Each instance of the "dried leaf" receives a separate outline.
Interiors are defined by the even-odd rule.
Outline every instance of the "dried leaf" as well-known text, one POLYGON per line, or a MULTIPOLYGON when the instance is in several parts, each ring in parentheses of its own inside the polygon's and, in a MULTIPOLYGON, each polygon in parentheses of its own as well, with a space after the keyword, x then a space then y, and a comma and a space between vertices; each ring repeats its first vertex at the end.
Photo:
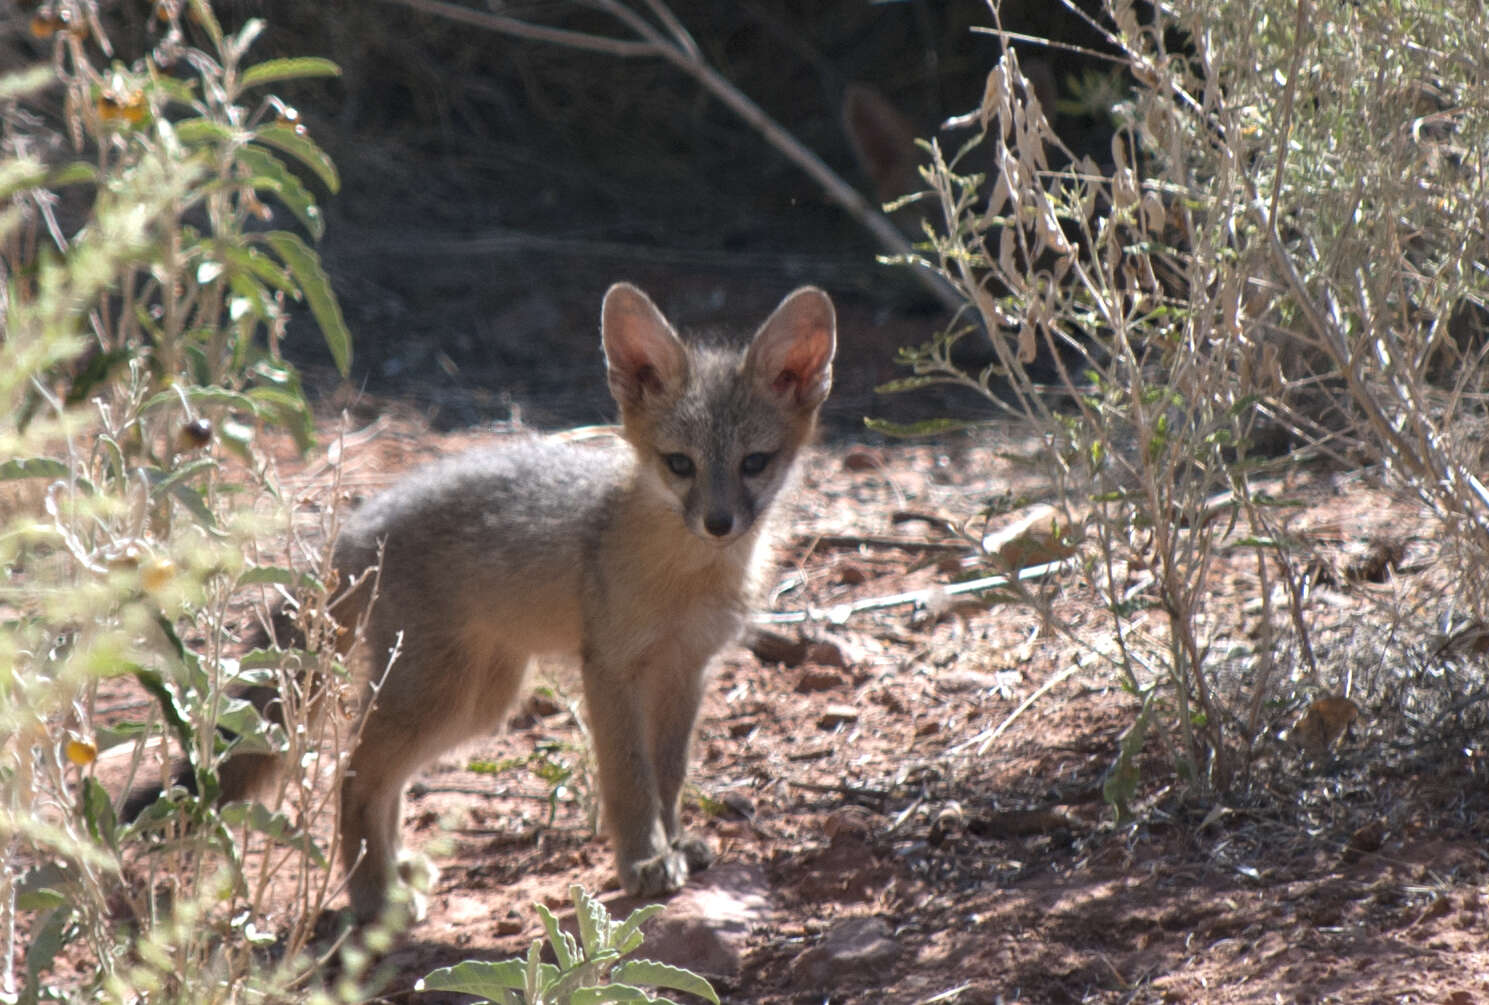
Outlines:
POLYGON ((1315 700, 1292 729, 1292 740, 1312 758, 1321 757, 1336 745, 1359 716, 1358 706, 1346 697, 1330 696, 1315 700))

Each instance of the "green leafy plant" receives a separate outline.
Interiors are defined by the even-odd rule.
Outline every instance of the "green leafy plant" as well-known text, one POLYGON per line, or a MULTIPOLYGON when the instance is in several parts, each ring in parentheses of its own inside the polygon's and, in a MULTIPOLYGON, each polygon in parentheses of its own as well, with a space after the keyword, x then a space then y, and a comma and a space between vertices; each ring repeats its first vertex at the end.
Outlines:
POLYGON ((302 828, 322 799, 303 778, 287 778, 288 813, 257 806, 216 809, 217 767, 230 747, 283 752, 315 774, 311 753, 338 722, 313 723, 296 688, 307 665, 337 670, 320 654, 267 652, 232 658, 233 632, 277 584, 320 589, 324 548, 295 532, 289 554, 259 543, 292 525, 259 442, 271 433, 311 445, 312 419, 296 373, 279 352, 297 303, 307 309, 344 373, 351 342, 319 257, 295 231, 271 228, 278 209, 314 239, 323 225, 311 184, 336 191, 336 171, 291 107, 266 89, 276 82, 336 73, 334 65, 318 59, 247 60, 262 21, 224 32, 206 0, 154 5, 159 39, 136 60, 119 58, 94 4, 50 3, 32 25, 55 46, 49 65, 0 79, 0 568, 0 829, 8 866, 0 876, 0 926, 29 935, 25 974, 17 980, 7 953, 2 987, 22 999, 71 998, 207 1000, 247 989, 268 1000, 303 1000, 314 962, 307 954, 316 916, 333 891, 322 849, 302 828), (130 782, 145 782, 166 765, 151 740, 164 732, 190 764, 196 792, 173 791, 128 823, 96 774, 103 757, 123 766, 130 782), (149 697, 146 720, 104 713, 105 688, 132 677, 149 697), (231 688, 252 683, 283 685, 285 721, 269 724, 231 688), (52 983, 48 971, 65 955, 69 984, 52 983))
POLYGON ((547 933, 546 945, 551 946, 557 963, 542 962, 545 938, 535 939, 525 959, 517 958, 500 962, 467 961, 432 972, 415 986, 419 990, 446 991, 475 995, 491 1002, 533 1005, 592 1005, 610 1002, 670 1002, 667 998, 651 994, 644 988, 660 988, 688 993, 718 1005, 719 999, 709 982, 691 971, 652 961, 624 959, 642 945, 642 924, 665 908, 655 903, 637 909, 621 922, 611 918, 604 905, 577 884, 570 887, 579 938, 562 930, 558 918, 542 904, 535 905, 547 933))

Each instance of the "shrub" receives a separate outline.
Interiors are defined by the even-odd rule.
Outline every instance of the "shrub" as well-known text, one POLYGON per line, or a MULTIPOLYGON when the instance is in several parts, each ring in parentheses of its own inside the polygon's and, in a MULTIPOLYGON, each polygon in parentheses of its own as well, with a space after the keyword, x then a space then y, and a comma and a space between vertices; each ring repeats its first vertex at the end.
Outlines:
POLYGON ((0 927, 29 935, 25 974, 16 978, 8 952, 3 990, 22 999, 65 998, 215 1000, 251 987, 264 999, 302 1000, 313 921, 333 892, 322 849, 300 826, 316 809, 312 786, 291 774, 285 813, 254 806, 215 808, 217 768, 228 748, 278 749, 314 774, 315 729, 339 729, 335 716, 312 723, 294 699, 298 667, 323 656, 258 651, 234 660, 230 628, 277 586, 317 587, 323 548, 292 533, 299 550, 274 562, 256 541, 294 529, 259 440, 275 429, 309 447, 313 424, 297 376, 278 351, 294 304, 307 306, 344 373, 351 347, 334 295, 313 249, 282 221, 318 238, 323 225, 312 187, 336 191, 337 172, 291 108, 267 89, 276 82, 337 72, 318 58, 248 60, 261 20, 226 33, 206 0, 154 4, 155 44, 139 59, 116 58, 95 5, 68 0, 39 8, 30 29, 54 47, 50 64, 0 79, 0 505, 0 717, 0 821, 9 863, 0 883, 0 927), (96 777, 100 756, 118 746, 131 781, 147 782, 162 769, 151 738, 166 733, 195 776, 195 793, 175 789, 131 823, 116 816, 117 799, 96 777), (136 678, 151 698, 147 720, 100 719, 100 692, 121 676, 136 678), (284 726, 268 724, 229 690, 236 684, 282 679, 289 695, 284 726), (65 956, 66 983, 49 969, 65 956))
POLYGON ((1133 757, 1151 732, 1160 735, 1180 773, 1201 791, 1228 791, 1243 777, 1255 747, 1267 739, 1264 710, 1304 685, 1333 679, 1312 663, 1301 557, 1287 542, 1267 479, 1306 457, 1380 465, 1431 507, 1455 561, 1457 616, 1486 617, 1489 495, 1482 482, 1486 306, 1489 284, 1485 151, 1489 149, 1489 69, 1476 57, 1489 40, 1482 18, 1447 0, 1414 0, 1382 5, 1315 5, 1299 0, 1189 0, 1149 7, 1107 0, 1094 20, 1131 83, 1130 97, 1111 108, 1117 126, 1108 165, 1074 156, 1055 135, 1009 47, 992 73, 976 119, 996 170, 989 178, 966 173, 969 156, 948 156, 933 143, 926 178, 941 210, 920 257, 954 283, 991 343, 997 361, 980 375, 962 374, 949 361, 953 332, 905 357, 917 374, 897 387, 944 379, 974 386, 1048 437, 1053 475, 1092 536, 1088 581, 1111 618, 1110 657, 1141 705, 1107 789, 1122 810, 1134 795, 1133 757), (1292 636, 1268 640, 1238 684, 1224 682, 1206 613, 1216 550, 1222 541, 1254 547, 1263 584, 1278 576, 1290 596, 1292 636), (1138 626, 1141 607, 1160 611, 1167 633, 1154 639, 1138 626))

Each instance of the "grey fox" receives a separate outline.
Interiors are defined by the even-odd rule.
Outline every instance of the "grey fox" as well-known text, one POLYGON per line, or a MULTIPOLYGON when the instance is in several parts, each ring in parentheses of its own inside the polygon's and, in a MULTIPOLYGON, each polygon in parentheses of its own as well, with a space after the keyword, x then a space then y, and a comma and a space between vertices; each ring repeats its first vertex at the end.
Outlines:
MULTIPOLYGON (((365 611, 369 662, 389 669, 379 685, 368 684, 361 730, 341 790, 341 845, 353 910, 364 921, 378 916, 398 878, 402 792, 411 774, 452 746, 500 726, 519 695, 529 660, 539 654, 564 653, 579 657, 599 774, 603 816, 625 890, 648 897, 676 890, 711 857, 706 845, 682 832, 679 797, 709 660, 741 632, 767 564, 771 503, 788 480, 830 388, 836 340, 833 304, 824 292, 807 286, 787 296, 744 349, 681 340, 650 298, 624 282, 606 292, 601 341, 626 443, 603 447, 538 439, 469 452, 415 471, 352 515, 336 543, 334 557, 341 582, 358 584, 332 607, 338 622, 351 626, 365 611)), ((223 772, 226 798, 241 797, 271 763, 252 754, 223 772)))

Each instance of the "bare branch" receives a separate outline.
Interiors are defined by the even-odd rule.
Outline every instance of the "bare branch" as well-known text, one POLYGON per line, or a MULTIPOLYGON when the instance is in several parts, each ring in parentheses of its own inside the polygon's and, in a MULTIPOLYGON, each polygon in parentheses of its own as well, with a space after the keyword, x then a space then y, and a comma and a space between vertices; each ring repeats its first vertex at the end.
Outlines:
MULTIPOLYGON (((657 28, 618 0, 588 0, 588 5, 611 15, 639 36, 640 42, 535 25, 514 18, 482 12, 439 0, 382 0, 508 35, 625 57, 658 56, 694 78, 734 113, 823 188, 828 197, 873 235, 883 249, 894 257, 915 258, 915 250, 899 229, 852 186, 732 83, 707 64, 690 35, 662 0, 643 0, 672 34, 670 41, 657 28)), ((964 304, 941 278, 927 269, 915 269, 913 274, 939 301, 952 310, 960 310, 964 304)))
POLYGON ((625 58, 663 56, 652 42, 620 39, 569 30, 536 25, 516 18, 475 10, 441 0, 380 0, 385 3, 399 5, 454 21, 529 40, 560 44, 573 48, 604 53, 625 58))

